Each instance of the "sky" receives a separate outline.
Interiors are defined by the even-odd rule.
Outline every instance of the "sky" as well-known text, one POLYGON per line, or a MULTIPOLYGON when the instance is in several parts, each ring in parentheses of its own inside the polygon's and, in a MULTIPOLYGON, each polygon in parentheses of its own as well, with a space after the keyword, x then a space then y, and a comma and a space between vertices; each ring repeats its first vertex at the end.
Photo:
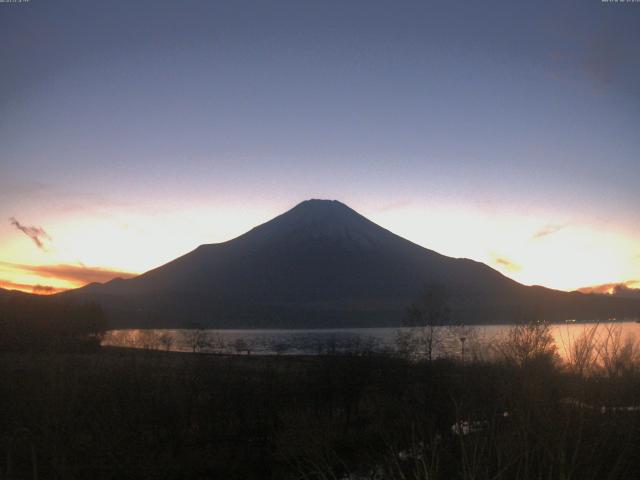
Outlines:
POLYGON ((640 3, 592 0, 535 2, 343 1, 79 1, 24 1, 0 3, 0 287, 45 293, 144 272, 204 244, 228 240, 309 198, 336 198, 391 231, 442 254, 481 261, 522 283, 567 290, 615 283, 640 286, 640 3))

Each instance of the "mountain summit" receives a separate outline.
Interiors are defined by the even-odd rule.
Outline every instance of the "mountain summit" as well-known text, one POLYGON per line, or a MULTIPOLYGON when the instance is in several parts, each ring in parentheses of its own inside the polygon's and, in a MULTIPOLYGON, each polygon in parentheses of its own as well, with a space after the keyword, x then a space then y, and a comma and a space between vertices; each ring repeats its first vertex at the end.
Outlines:
POLYGON ((254 241, 259 243, 276 242, 290 246, 296 244, 314 242, 318 242, 324 245, 339 245, 343 248, 354 250, 360 249, 367 250, 381 249, 400 238, 369 220, 344 204, 336 200, 324 200, 312 199, 301 203, 285 213, 264 224, 254 228, 237 239, 244 241, 254 241))
POLYGON ((417 245, 377 225, 337 200, 314 200, 303 201, 290 210, 234 239, 223 243, 201 245, 193 251, 164 265, 131 279, 91 285, 66 294, 92 298, 103 304, 117 326, 179 326, 196 324, 220 327, 317 327, 395 325, 402 321, 407 308, 427 284, 442 284, 450 295, 455 322, 480 322, 513 321, 524 314, 539 315, 541 308, 548 317, 573 318, 583 311, 594 312, 593 305, 583 302, 594 296, 578 295, 521 285, 479 262, 447 257, 417 245))

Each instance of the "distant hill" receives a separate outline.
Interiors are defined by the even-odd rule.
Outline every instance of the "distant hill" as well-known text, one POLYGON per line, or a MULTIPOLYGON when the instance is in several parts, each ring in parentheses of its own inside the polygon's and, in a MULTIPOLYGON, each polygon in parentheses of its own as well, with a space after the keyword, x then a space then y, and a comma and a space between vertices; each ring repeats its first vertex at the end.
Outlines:
POLYGON ((0 288, 0 298, 2 297, 6 298, 10 297, 19 296, 23 297, 26 296, 34 296, 33 294, 25 292, 18 290, 11 290, 0 288))
POLYGON ((556 291, 540 287, 526 287, 508 278, 484 264, 470 260, 447 257, 408 241, 375 224, 338 201, 308 200, 279 216, 228 242, 204 245, 164 265, 131 279, 116 279, 104 284, 93 284, 61 294, 95 300, 102 304, 114 326, 178 326, 315 328, 319 327, 400 325, 407 308, 427 284, 439 284, 445 286, 450 295, 453 321, 468 323, 498 323, 528 319, 607 318, 613 316, 634 316, 640 314, 640 301, 556 291))

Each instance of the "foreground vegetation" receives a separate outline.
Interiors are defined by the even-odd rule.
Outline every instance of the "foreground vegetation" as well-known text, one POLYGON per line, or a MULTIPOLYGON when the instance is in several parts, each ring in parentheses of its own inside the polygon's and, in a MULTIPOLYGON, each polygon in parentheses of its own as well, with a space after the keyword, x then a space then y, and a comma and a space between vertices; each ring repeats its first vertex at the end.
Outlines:
POLYGON ((0 297, 0 352, 89 352, 98 350, 105 333, 107 323, 101 307, 93 302, 75 302, 69 299, 15 293, 17 294, 0 297))
POLYGON ((0 356, 0 452, 0 478, 51 478, 70 479, 103 478, 346 479, 607 479, 640 477, 640 413, 637 408, 640 391, 640 373, 633 363, 609 371, 593 363, 589 373, 558 363, 544 326, 522 326, 500 345, 503 355, 491 360, 417 359, 406 356, 375 355, 369 352, 311 357, 189 354, 147 350, 105 349, 97 353, 5 353, 0 356))
POLYGON ((172 353, 172 336, 152 334, 136 336, 139 349, 99 348, 104 332, 104 318, 97 305, 23 298, 4 302, 0 311, 0 479, 182 479, 393 479, 412 480, 443 479, 613 479, 640 478, 640 350, 635 339, 626 337, 616 324, 590 326, 574 338, 554 339, 548 325, 536 322, 516 325, 501 338, 484 343, 463 327, 436 328, 447 312, 431 300, 426 308, 414 310, 414 326, 399 333, 395 350, 383 352, 367 341, 339 348, 333 344, 318 347, 317 356, 254 356, 250 345, 240 339, 230 346, 203 330, 188 331, 185 341, 192 353, 172 353))

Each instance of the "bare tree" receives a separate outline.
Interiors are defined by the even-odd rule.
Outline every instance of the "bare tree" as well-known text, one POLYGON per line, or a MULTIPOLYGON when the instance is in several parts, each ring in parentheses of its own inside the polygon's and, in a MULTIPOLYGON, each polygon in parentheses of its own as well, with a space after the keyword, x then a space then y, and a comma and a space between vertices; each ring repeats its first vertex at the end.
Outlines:
POLYGON ((598 360, 597 349, 599 341, 600 325, 597 323, 587 327, 576 337, 572 336, 570 329, 567 329, 566 334, 560 331, 560 341, 563 351, 563 356, 568 370, 580 376, 588 375, 594 371, 598 360))
POLYGON ((424 356, 430 363, 434 357, 435 352, 440 340, 439 328, 449 322, 450 312, 448 292, 443 285, 432 284, 425 287, 419 299, 410 306, 404 325, 410 329, 398 333, 397 343, 399 351, 414 356, 424 356))
POLYGON ((623 330, 621 325, 609 324, 604 327, 604 334, 597 348, 597 352, 599 363, 605 374, 610 377, 616 377, 633 370, 640 357, 640 352, 638 344, 635 338, 630 335, 623 337, 623 330))
POLYGON ((214 333, 208 333, 208 347, 213 353, 217 353, 219 354, 223 353, 226 349, 227 345, 222 335, 218 332, 214 333))
POLYGON ((241 337, 237 339, 234 343, 234 347, 236 351, 237 354, 241 354, 242 352, 246 352, 247 355, 250 355, 252 349, 251 344, 241 337))
POLYGON ((530 323, 514 325, 509 329, 504 337, 496 342, 495 348, 498 354, 504 361, 521 366, 524 366, 540 360, 555 360, 557 355, 557 348, 549 325, 543 322, 532 322, 530 323))
POLYGON ((208 335, 206 331, 200 328, 188 330, 184 333, 184 339, 187 346, 191 349, 193 353, 199 352, 205 348, 209 346, 209 339, 208 335))

